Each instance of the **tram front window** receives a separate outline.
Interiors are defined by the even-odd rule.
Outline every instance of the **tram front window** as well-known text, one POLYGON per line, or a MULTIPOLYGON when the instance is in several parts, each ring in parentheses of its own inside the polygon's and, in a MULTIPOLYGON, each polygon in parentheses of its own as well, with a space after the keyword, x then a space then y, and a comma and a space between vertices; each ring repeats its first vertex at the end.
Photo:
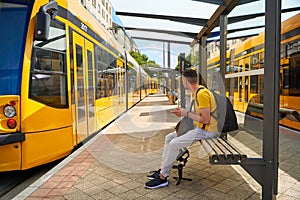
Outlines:
POLYGON ((29 10, 27 5, 22 5, 15 3, 8 3, 0 2, 0 61, 0 95, 19 95, 20 91, 21 77, 23 60, 25 40, 27 27, 28 26, 29 10))
POLYGON ((29 97, 34 100, 53 107, 60 108, 64 108, 68 106, 67 101, 67 90, 66 57, 66 36, 64 24, 61 23, 55 20, 51 20, 49 40, 45 41, 34 41, 33 46, 33 52, 31 62, 30 82, 29 97))

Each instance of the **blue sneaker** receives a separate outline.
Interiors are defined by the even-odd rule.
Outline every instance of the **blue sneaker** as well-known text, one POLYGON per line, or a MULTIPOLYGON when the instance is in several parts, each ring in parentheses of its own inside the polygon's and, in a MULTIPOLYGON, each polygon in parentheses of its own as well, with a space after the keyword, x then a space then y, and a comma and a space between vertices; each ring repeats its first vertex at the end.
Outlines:
POLYGON ((157 170, 151 171, 149 172, 152 174, 148 175, 147 174, 147 179, 152 180, 156 178, 159 178, 160 172, 162 170, 158 169, 160 170, 155 171, 157 170))
POLYGON ((154 179, 150 181, 145 183, 145 187, 151 189, 153 189, 167 186, 168 185, 168 181, 166 177, 163 181, 162 179, 158 177, 159 178, 154 178, 154 179))

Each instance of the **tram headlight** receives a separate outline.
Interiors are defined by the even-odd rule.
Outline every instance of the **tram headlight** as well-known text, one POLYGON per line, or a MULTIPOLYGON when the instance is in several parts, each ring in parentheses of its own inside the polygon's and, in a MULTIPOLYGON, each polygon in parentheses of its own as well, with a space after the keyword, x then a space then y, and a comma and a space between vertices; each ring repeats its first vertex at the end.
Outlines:
POLYGON ((16 114, 16 110, 13 106, 9 105, 6 105, 3 110, 4 114, 7 118, 11 118, 15 116, 16 114))

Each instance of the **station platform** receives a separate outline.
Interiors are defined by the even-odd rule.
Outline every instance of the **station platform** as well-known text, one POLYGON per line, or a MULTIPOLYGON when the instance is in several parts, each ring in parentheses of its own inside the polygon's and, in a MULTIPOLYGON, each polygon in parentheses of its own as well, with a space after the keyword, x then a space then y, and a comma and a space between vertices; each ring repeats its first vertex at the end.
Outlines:
MULTIPOLYGON (((173 131, 175 126, 179 119, 169 111, 177 106, 169 102, 166 95, 158 94, 147 97, 104 129, 93 138, 51 170, 17 195, 14 199, 66 199, 70 200, 109 199, 184 199, 199 199, 248 200, 261 199, 262 193, 261 187, 241 166, 219 165, 209 165, 208 156, 203 153, 199 142, 189 147, 190 157, 183 171, 183 176, 194 179, 191 181, 182 180, 180 184, 176 185, 177 180, 171 178, 177 175, 177 170, 173 169, 169 179, 169 186, 152 190, 144 188, 144 184, 147 180, 147 176, 151 170, 157 170, 160 166, 160 162, 165 135, 173 131)), ((279 182, 277 199, 287 199, 291 200, 300 199, 300 136, 298 132, 283 128, 280 128, 279 182)), ((259 157, 259 150, 262 142, 258 136, 246 134, 246 129, 242 129, 227 138, 234 142, 247 156, 259 157)), ((242 120, 241 116, 237 117, 242 120)))

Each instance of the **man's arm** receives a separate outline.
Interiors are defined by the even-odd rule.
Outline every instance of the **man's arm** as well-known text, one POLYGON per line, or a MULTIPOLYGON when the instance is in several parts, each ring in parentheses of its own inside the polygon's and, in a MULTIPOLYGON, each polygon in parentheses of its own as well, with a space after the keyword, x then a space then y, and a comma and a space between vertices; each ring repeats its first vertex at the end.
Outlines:
POLYGON ((184 116, 187 116, 195 121, 197 121, 203 124, 209 124, 210 122, 210 108, 200 108, 200 115, 193 112, 186 112, 186 115, 184 116))
POLYGON ((190 111, 188 111, 182 108, 178 108, 175 110, 170 111, 175 114, 175 115, 179 117, 184 116, 186 116, 190 118, 195 121, 197 121, 203 124, 209 124, 210 122, 210 108, 200 108, 200 115, 190 111))

